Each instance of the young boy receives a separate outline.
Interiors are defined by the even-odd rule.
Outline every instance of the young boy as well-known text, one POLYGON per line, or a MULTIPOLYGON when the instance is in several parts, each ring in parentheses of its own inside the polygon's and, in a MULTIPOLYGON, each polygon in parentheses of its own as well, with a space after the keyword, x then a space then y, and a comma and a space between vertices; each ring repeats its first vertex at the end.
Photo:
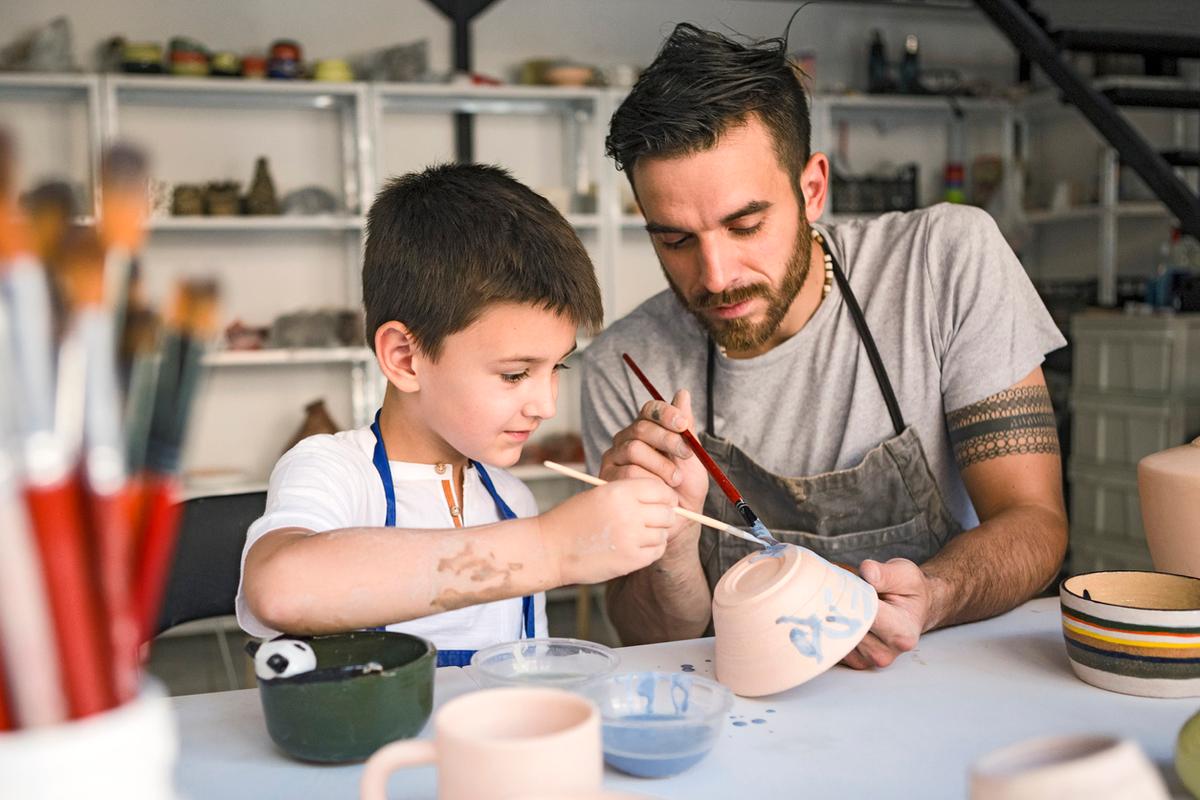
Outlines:
POLYGON ((439 665, 462 665, 478 648, 519 638, 547 636, 543 591, 560 585, 598 582, 642 568, 663 555, 676 493, 657 479, 620 480, 580 493, 541 516, 527 487, 503 469, 517 462, 524 443, 555 410, 558 376, 581 328, 597 329, 603 318, 593 267, 575 232, 547 201, 496 167, 448 164, 395 179, 377 197, 369 213, 363 272, 366 331, 388 386, 372 427, 306 438, 282 457, 271 474, 265 513, 248 530, 237 602, 238 622, 251 635, 310 634, 382 626, 427 637, 439 648, 439 665))

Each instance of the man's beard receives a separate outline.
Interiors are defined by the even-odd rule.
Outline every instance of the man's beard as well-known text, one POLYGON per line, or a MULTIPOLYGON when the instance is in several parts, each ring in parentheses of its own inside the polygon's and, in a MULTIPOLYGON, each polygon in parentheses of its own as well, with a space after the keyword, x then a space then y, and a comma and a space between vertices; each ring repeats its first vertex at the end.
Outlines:
POLYGON ((757 349, 771 339, 804 283, 810 269, 811 253, 811 230, 806 220, 801 218, 792 252, 780 286, 777 290, 766 283, 757 283, 733 288, 717 294, 706 292, 693 299, 687 299, 667 273, 667 281, 679 300, 707 330, 714 341, 725 350, 735 352, 757 349), (726 320, 712 317, 702 312, 707 309, 737 304, 760 296, 768 300, 765 314, 757 324, 744 317, 726 320))

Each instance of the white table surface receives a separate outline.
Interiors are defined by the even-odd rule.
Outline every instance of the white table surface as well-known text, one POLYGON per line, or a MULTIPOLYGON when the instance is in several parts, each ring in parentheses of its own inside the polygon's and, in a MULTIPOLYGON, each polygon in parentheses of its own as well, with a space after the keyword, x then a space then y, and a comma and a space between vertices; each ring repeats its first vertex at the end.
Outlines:
MULTIPOLYGON (((736 727, 730 718, 710 757, 681 775, 657 780, 632 778, 606 768, 604 786, 662 798, 817 798, 834 797, 965 798, 968 764, 989 750, 1027 738, 1051 734, 1102 733, 1135 739, 1162 769, 1173 791, 1182 795, 1171 765, 1175 738, 1184 721, 1200 708, 1200 699, 1145 699, 1108 692, 1083 683, 1072 674, 1065 654, 1057 599, 1044 597, 993 620, 937 631, 922 638, 919 648, 883 670, 858 672, 840 666, 791 691, 760 699, 736 698, 731 713, 748 724, 736 727)), ((182 741, 176 781, 183 797, 192 799, 355 798, 362 765, 316 766, 291 760, 275 748, 267 734, 256 689, 172 698, 182 741)), ((674 670, 691 663, 698 675, 712 675, 713 640, 704 639, 619 649, 621 671, 653 669, 674 670)), ((398 772, 390 783, 390 798, 435 798, 436 784, 432 766, 398 772)), ((435 706, 477 687, 467 669, 443 668, 436 673, 435 706)))

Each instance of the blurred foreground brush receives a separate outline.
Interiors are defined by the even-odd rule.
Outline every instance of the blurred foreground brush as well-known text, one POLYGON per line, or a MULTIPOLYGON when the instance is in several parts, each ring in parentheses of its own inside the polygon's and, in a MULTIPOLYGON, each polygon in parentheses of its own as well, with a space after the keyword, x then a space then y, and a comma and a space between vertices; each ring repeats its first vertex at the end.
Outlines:
POLYGON ((180 452, 185 437, 204 350, 217 331, 217 286, 212 281, 193 281, 184 284, 168 317, 162 341, 156 393, 141 482, 144 512, 138 539, 138 557, 135 568, 134 597, 143 640, 152 637, 171 564, 180 514, 181 488, 179 484, 180 452))

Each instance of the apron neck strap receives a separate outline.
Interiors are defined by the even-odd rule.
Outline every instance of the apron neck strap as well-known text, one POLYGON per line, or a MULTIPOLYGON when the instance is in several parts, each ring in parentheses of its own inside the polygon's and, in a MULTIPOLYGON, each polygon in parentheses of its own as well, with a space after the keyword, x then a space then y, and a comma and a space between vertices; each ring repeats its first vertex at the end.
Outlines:
MULTIPOLYGON (((832 272, 846 303, 858 335, 864 346, 897 436, 904 432, 906 425, 891 383, 866 320, 846 277, 821 234, 814 230, 813 236, 823 251, 825 264, 832 272)), ((716 346, 710 335, 707 339, 706 388, 706 404, 707 432, 714 437, 714 380, 716 357, 716 346)))

